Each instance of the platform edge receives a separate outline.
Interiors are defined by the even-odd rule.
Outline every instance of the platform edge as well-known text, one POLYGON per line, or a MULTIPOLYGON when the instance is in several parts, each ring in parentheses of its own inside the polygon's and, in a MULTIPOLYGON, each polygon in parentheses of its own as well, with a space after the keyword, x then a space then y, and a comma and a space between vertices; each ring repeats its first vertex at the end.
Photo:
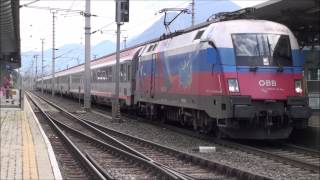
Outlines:
POLYGON ((55 180, 63 180, 60 169, 58 165, 58 163, 56 159, 55 154, 52 147, 50 142, 48 138, 44 132, 44 131, 41 126, 38 119, 32 109, 28 99, 26 98, 25 97, 25 102, 28 107, 25 107, 25 111, 28 108, 30 108, 31 112, 32 115, 35 120, 38 127, 41 133, 45 143, 47 147, 48 153, 52 168, 55 180))

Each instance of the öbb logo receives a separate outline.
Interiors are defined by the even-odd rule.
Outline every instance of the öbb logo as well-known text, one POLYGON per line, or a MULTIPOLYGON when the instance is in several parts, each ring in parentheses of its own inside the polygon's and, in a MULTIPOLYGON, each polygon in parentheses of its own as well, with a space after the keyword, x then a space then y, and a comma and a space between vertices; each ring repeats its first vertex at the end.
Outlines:
POLYGON ((277 85, 277 84, 276 80, 259 80, 258 84, 259 82, 259 86, 264 87, 276 87, 277 85))

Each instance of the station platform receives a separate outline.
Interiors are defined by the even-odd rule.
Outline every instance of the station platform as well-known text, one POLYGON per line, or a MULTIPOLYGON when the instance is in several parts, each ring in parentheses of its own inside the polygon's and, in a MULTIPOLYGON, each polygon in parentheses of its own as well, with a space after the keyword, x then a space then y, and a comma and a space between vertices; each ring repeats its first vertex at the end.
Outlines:
POLYGON ((53 150, 49 141, 42 129, 27 99, 25 97, 24 106, 24 110, 16 108, 1 108, 0 113, 0 126, 1 130, 0 143, 0 147, 1 151, 0 156, 0 179, 3 180, 15 179, 32 180, 54 180, 52 179, 60 180, 62 177, 53 150))
POLYGON ((310 117, 308 125, 310 127, 320 128, 320 111, 318 110, 314 110, 311 117, 310 117))
POLYGON ((308 147, 315 149, 320 149, 320 111, 318 110, 313 110, 312 115, 309 119, 307 128, 301 129, 294 129, 291 134, 289 140, 290 142, 308 147))

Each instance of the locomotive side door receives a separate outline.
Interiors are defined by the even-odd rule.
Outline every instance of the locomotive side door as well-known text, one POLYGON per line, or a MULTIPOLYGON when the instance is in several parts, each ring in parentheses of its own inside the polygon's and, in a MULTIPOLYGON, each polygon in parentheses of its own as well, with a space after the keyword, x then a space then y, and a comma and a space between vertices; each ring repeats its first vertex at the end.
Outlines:
POLYGON ((150 73, 151 72, 150 83, 150 87, 149 94, 150 92, 149 96, 150 98, 154 98, 155 92, 155 83, 156 67, 156 59, 157 55, 155 52, 153 55, 152 53, 151 62, 151 69, 150 73))

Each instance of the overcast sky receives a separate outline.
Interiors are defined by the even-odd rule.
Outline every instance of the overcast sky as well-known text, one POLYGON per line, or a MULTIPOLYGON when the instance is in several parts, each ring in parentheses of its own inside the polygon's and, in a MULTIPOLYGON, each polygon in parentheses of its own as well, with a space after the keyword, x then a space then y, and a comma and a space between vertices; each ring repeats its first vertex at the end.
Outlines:
MULTIPOLYGON (((74 10, 85 10, 85 0, 41 0, 30 5, 31 6, 57 8, 70 9, 70 11, 58 11, 56 18, 56 47, 72 43, 84 43, 84 17, 77 13, 71 11, 74 10)), ((41 47, 41 38, 45 38, 45 49, 52 47, 52 13, 48 10, 22 7, 20 11, 21 45, 23 53, 30 50, 40 51, 41 47)), ((132 37, 140 33, 158 19, 161 15, 155 13, 162 9, 170 7, 186 7, 192 0, 130 0, 130 22, 122 26, 122 36, 132 37)), ((115 33, 116 25, 114 22, 115 6, 115 0, 91 0, 91 13, 96 16, 91 19, 92 32, 100 29, 104 32, 98 32, 92 35, 92 46, 104 40, 116 41, 115 33)), ((241 7, 253 6, 267 0, 231 0, 241 7)), ((21 5, 29 3, 35 0, 20 0, 21 5)))

